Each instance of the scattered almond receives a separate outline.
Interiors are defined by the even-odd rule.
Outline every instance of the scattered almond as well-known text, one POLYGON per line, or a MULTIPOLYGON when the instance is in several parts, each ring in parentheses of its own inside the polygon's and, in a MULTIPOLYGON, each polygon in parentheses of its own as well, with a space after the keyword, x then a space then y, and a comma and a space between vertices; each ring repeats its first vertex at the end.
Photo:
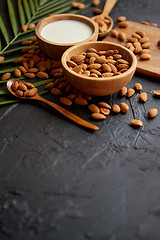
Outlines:
POLYGON ((100 111, 99 107, 94 104, 90 104, 88 107, 91 112, 95 113, 99 113, 100 111))
POLYGON ((142 127, 143 126, 143 122, 141 120, 137 119, 131 119, 130 121, 133 126, 138 127, 142 127))
POLYGON ((100 4, 100 0, 92 0, 92 5, 94 6, 98 6, 100 4))
POLYGON ((94 8, 93 14, 94 13, 96 15, 98 15, 102 13, 103 11, 102 10, 98 8, 94 8))
POLYGON ((119 113, 121 110, 119 105, 115 104, 112 106, 112 111, 115 113, 119 113))
POLYGON ((127 97, 132 97, 134 95, 135 91, 135 90, 131 88, 127 90, 127 97))
POLYGON ((3 57, 5 56, 0 56, 0 62, 3 62, 5 58, 3 57))
POLYGON ((60 102, 64 104, 64 105, 68 105, 68 106, 72 105, 72 101, 69 99, 65 97, 61 97, 60 99, 59 97, 60 102))
POLYGON ((93 119, 101 120, 106 119, 106 116, 104 114, 98 113, 92 113, 91 116, 93 119))
POLYGON ((50 82, 45 85, 45 89, 48 89, 54 86, 54 83, 52 82, 50 82))
POLYGON ((6 73, 2 75, 1 80, 2 81, 8 80, 10 78, 11 74, 10 73, 6 73))
POLYGON ((117 19, 118 22, 121 22, 126 21, 126 17, 124 16, 119 16, 117 19))
POLYGON ((142 89, 142 85, 139 83, 135 83, 135 88, 137 91, 141 91, 142 89))
POLYGON ((154 108, 152 110, 151 108, 148 112, 148 116, 151 118, 157 117, 156 116, 158 112, 158 109, 154 108))
POLYGON ((30 23, 28 26, 28 30, 35 28, 35 24, 34 23, 30 23))
POLYGON ((112 31, 111 29, 111 33, 110 33, 112 37, 116 37, 117 39, 118 35, 118 32, 117 31, 113 29, 112 31))
POLYGON ((55 95, 59 95, 63 93, 62 92, 60 89, 56 88, 52 88, 51 90, 51 94, 55 95))
POLYGON ((49 77, 47 73, 43 72, 39 72, 35 75, 39 78, 45 79, 49 77))
POLYGON ((119 91, 120 95, 123 96, 127 93, 127 89, 128 88, 124 87, 120 90, 119 91))
POLYGON ((129 107, 126 103, 122 102, 121 104, 120 102, 120 108, 122 113, 126 113, 129 109, 129 107))
POLYGON ((25 73, 24 76, 32 79, 33 78, 35 78, 35 74, 33 73, 25 73))
POLYGON ((105 115, 109 115, 110 114, 110 110, 106 108, 100 108, 100 112, 105 115))
POLYGON ((14 76, 16 77, 20 77, 21 75, 21 71, 19 69, 15 69, 14 72, 14 76))
POLYGON ((27 25, 23 25, 21 29, 22 29, 23 32, 26 32, 28 30, 28 26, 27 25))
POLYGON ((156 96, 160 96, 160 90, 156 90, 153 92, 156 96))
POLYGON ((84 105, 82 106, 88 105, 88 104, 87 100, 81 97, 76 97, 75 99, 75 103, 78 105, 84 105))
POLYGON ((120 22, 116 25, 120 28, 127 28, 128 26, 128 22, 122 21, 124 22, 120 22))
POLYGON ((147 101, 147 93, 146 92, 142 92, 139 97, 140 101, 145 102, 147 101))
POLYGON ((149 60, 151 57, 151 55, 146 53, 144 53, 140 55, 140 59, 143 60, 149 60))
POLYGON ((111 107, 108 103, 104 102, 99 102, 98 105, 102 108, 112 109, 111 108, 111 107))

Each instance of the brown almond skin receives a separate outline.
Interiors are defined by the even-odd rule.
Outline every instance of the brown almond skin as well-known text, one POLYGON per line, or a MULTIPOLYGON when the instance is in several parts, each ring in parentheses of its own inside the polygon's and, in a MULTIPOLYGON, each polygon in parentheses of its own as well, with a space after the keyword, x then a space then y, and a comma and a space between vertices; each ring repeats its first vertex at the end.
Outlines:
POLYGON ((140 46, 144 49, 148 49, 150 46, 151 45, 150 42, 146 42, 144 43, 140 46))
POLYGON ((26 67, 20 66, 19 65, 19 70, 20 70, 22 74, 23 72, 23 74, 27 72, 28 71, 24 68, 26 67))
POLYGON ((131 88, 127 90, 127 97, 132 97, 134 95, 135 91, 135 90, 131 88))
POLYGON ((24 46, 32 44, 32 41, 30 40, 24 40, 26 41, 22 41, 21 44, 22 45, 24 46))
POLYGON ((117 38, 118 36, 118 32, 117 31, 113 29, 112 31, 111 29, 111 33, 110 33, 112 37, 113 37, 117 38))
POLYGON ((126 39, 126 34, 122 32, 121 31, 118 35, 118 39, 121 41, 125 41, 126 39))
POLYGON ((100 108, 100 112, 105 115, 109 115, 110 114, 110 110, 106 108, 100 108))
POLYGON ((49 77, 47 73, 43 72, 39 72, 35 75, 40 78, 45 79, 49 77))
POLYGON ((35 74, 33 73, 25 73, 24 76, 32 79, 33 78, 35 78, 35 74))
POLYGON ((18 87, 18 89, 23 91, 27 90, 27 86, 25 85, 26 84, 20 83, 18 87))
POLYGON ((2 56, 0 56, 0 62, 3 62, 5 58, 2 56))
POLYGON ((98 113, 92 113, 91 116, 93 119, 101 120, 106 119, 106 116, 104 114, 98 113))
POLYGON ((131 119, 130 121, 133 126, 138 127, 142 127, 143 126, 143 122, 141 120, 137 119, 131 119))
POLYGON ((119 16, 117 19, 118 22, 121 22, 126 21, 126 17, 124 16, 119 16))
POLYGON ((28 26, 28 30, 35 28, 35 24, 34 23, 30 23, 28 26))
POLYGON ((59 98, 60 102, 64 104, 65 105, 69 106, 72 105, 72 101, 69 99, 64 97, 60 97, 62 98, 59 98))
POLYGON ((62 94, 62 91, 60 89, 56 88, 52 88, 51 90, 51 94, 54 95, 58 95, 62 94))
POLYGON ((128 23, 124 21, 122 22, 120 22, 116 25, 120 28, 127 28, 128 27, 128 23))
POLYGON ((158 109, 154 108, 152 110, 151 108, 148 112, 148 116, 151 118, 157 117, 156 116, 158 113, 158 109))
POLYGON ((128 88, 124 87, 120 90, 119 91, 120 95, 123 96, 127 93, 127 89, 128 88))
POLYGON ((99 113, 100 111, 99 107, 94 104, 90 104, 88 107, 91 112, 95 113, 99 113))
POLYGON ((151 55, 146 53, 144 53, 140 55, 140 59, 143 60, 149 60, 151 57, 151 55))
POLYGON ((146 92, 142 92, 139 97, 140 101, 142 102, 146 102, 147 100, 147 93, 146 92))
POLYGON ((25 82, 24 84, 26 85, 28 89, 30 89, 34 88, 34 85, 33 84, 29 82, 25 82))
POLYGON ((14 76, 16 77, 20 77, 21 75, 21 71, 19 69, 15 69, 14 72, 14 76))
POLYGON ((160 90, 156 90, 153 92, 156 96, 160 96, 160 90))
POLYGON ((122 113, 124 113, 128 112, 129 108, 129 107, 126 103, 122 102, 121 104, 120 102, 120 108, 122 113))
POLYGON ((37 73, 38 72, 38 68, 31 68, 27 71, 30 73, 37 73))
POLYGON ((139 83, 135 83, 135 88, 137 91, 141 91, 142 89, 142 85, 139 83))
POLYGON ((98 8, 94 8, 93 13, 96 15, 98 15, 102 13, 102 10, 98 8))
POLYGON ((100 4, 100 0, 92 0, 92 5, 94 6, 98 6, 100 4))
POLYGON ((88 105, 88 104, 87 100, 81 97, 76 97, 75 99, 75 103, 78 105, 82 105, 83 106, 88 105))
POLYGON ((115 104, 112 106, 112 111, 115 113, 119 113, 121 110, 119 105, 115 104))
POLYGON ((23 91, 21 90, 17 90, 15 93, 18 97, 22 97, 23 95, 23 91))
POLYGON ((14 91, 18 90, 19 84, 19 82, 18 81, 14 81, 11 86, 12 90, 14 91))
POLYGON ((68 99, 72 100, 76 98, 77 96, 78 95, 74 93, 70 93, 67 97, 68 99))
POLYGON ((28 26, 27 25, 23 25, 21 29, 22 29, 23 32, 26 32, 28 30, 28 26))
POLYGON ((34 97, 32 96, 36 95, 37 91, 37 88, 33 87, 35 88, 29 89, 27 91, 27 95, 25 96, 30 97, 34 97))
POLYGON ((103 108, 111 109, 111 107, 108 103, 104 102, 99 102, 98 105, 103 108))
POLYGON ((2 75, 1 80, 2 81, 8 80, 10 78, 11 74, 10 73, 6 73, 2 75))
POLYGON ((46 84, 44 89, 48 89, 52 87, 54 84, 53 82, 48 82, 50 83, 46 84))
POLYGON ((72 7, 74 8, 78 8, 79 3, 77 2, 72 2, 72 7))

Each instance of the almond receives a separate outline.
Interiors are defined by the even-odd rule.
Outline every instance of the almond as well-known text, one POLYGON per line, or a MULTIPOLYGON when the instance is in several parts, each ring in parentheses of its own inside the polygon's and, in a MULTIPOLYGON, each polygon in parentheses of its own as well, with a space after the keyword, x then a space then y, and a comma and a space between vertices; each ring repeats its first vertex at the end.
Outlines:
POLYGON ((120 22, 116 25, 120 28, 127 28, 128 26, 128 22, 122 21, 124 22, 120 22))
POLYGON ((27 72, 28 71, 24 68, 26 67, 20 66, 19 65, 19 70, 20 70, 22 74, 23 72, 23 74, 27 72))
POLYGON ((100 4, 100 0, 92 0, 92 5, 94 6, 98 6, 100 4))
POLYGON ((63 93, 62 92, 60 89, 56 88, 52 88, 51 90, 51 94, 55 95, 59 95, 63 93))
POLYGON ((135 90, 131 88, 127 90, 127 97, 130 97, 134 95, 135 91, 135 90))
POLYGON ((39 72, 35 75, 39 78, 45 79, 49 77, 47 73, 43 72, 39 72))
POLYGON ((149 38, 147 37, 142 37, 144 38, 140 38, 139 41, 141 44, 145 43, 149 41, 149 38))
POLYGON ((151 55, 146 53, 144 53, 140 55, 140 59, 143 60, 149 60, 151 57, 151 55))
POLYGON ((145 102, 147 101, 147 93, 146 92, 142 92, 139 97, 140 101, 145 102))
POLYGON ((34 88, 27 90, 27 94, 24 96, 30 97, 34 97, 32 96, 36 95, 37 91, 37 88, 34 87, 34 88))
POLYGON ((146 21, 141 21, 140 23, 143 24, 148 25, 150 24, 146 21))
POLYGON ((2 56, 0 56, 0 62, 3 62, 5 58, 2 56))
POLYGON ((19 82, 18 81, 14 81, 11 86, 12 90, 14 91, 18 90, 19 84, 19 82))
POLYGON ((152 110, 151 108, 148 112, 148 116, 151 118, 157 117, 156 116, 158 112, 158 109, 154 108, 152 110))
POLYGON ((151 23, 150 26, 155 27, 157 27, 157 23, 151 23))
POLYGON ((54 83, 53 82, 49 82, 49 83, 45 85, 45 89, 49 89, 49 88, 53 87, 54 83))
POLYGON ((98 113, 92 113, 91 116, 93 119, 101 120, 106 119, 106 116, 104 114, 98 113))
POLYGON ((78 9, 81 10, 85 8, 85 4, 81 3, 78 4, 78 9))
POLYGON ((29 68, 33 68, 34 64, 34 60, 32 58, 29 62, 29 68))
POLYGON ((21 90, 17 90, 15 93, 18 97, 22 97, 23 95, 23 91, 21 90))
POLYGON ((121 41, 125 41, 126 39, 126 34, 122 32, 121 31, 118 35, 118 39, 121 41))
POLYGON ((27 86, 25 85, 26 84, 20 83, 18 87, 18 89, 23 91, 27 90, 27 86))
POLYGON ((102 64, 102 68, 104 72, 111 72, 112 71, 111 67, 107 64, 102 64))
POLYGON ((23 32, 26 32, 28 30, 28 26, 27 25, 23 25, 21 29, 22 29, 23 32))
POLYGON ((25 73, 24 76, 30 78, 35 78, 35 74, 33 73, 25 73))
POLYGON ((6 73, 2 75, 1 80, 2 81, 8 80, 10 78, 11 74, 10 73, 6 73))
POLYGON ((145 32, 143 31, 136 31, 135 33, 139 35, 143 38, 145 36, 145 32))
POLYGON ((59 97, 60 102, 64 104, 64 105, 68 105, 68 106, 72 105, 72 101, 69 99, 65 97, 61 97, 60 99, 59 97))
POLYGON ((77 66, 77 64, 73 61, 69 60, 71 61, 67 61, 67 63, 69 67, 73 67, 73 68, 77 66))
POLYGON ((156 96, 160 96, 160 90, 156 90, 153 92, 156 96))
POLYGON ((141 37, 139 34, 135 33, 133 33, 132 36, 133 37, 138 39, 138 41, 141 37))
POLYGON ((84 94, 84 98, 89 101, 93 98, 92 97, 91 95, 84 94))
POLYGON ((78 105, 82 105, 85 106, 83 105, 88 105, 88 104, 87 100, 81 97, 76 97, 75 99, 75 103, 78 105))
POLYGON ((30 23, 28 26, 28 30, 35 28, 35 24, 34 23, 30 23))
POLYGON ((126 21, 126 17, 124 16, 119 16, 117 19, 118 22, 121 22, 126 21))
POLYGON ((120 102, 120 108, 122 113, 126 113, 129 109, 129 107, 126 103, 122 102, 121 104, 120 102))
POLYGON ((92 64, 88 65, 88 69, 96 69, 96 70, 101 68, 101 64, 97 63, 92 64))
POLYGON ((137 119, 131 119, 130 121, 133 126, 138 127, 142 127, 143 126, 143 122, 141 120, 137 119))
POLYGON ((77 96, 78 95, 74 93, 70 93, 67 97, 68 99, 72 100, 76 98, 77 96))
POLYGON ((72 2, 72 7, 74 8, 78 8, 79 3, 77 2, 72 2))
POLYGON ((142 89, 142 85, 139 83, 135 83, 135 88, 137 91, 141 91, 142 89))
POLYGON ((88 107, 91 112, 95 113, 99 113, 100 111, 99 107, 94 104, 90 104, 88 107))
POLYGON ((102 10, 98 8, 94 8, 94 11, 93 11, 95 15, 98 15, 102 13, 102 10))
POLYGON ((127 40, 132 43, 139 41, 136 39, 138 38, 133 37, 129 37, 127 40))
POLYGON ((114 104, 112 107, 112 111, 115 113, 119 113, 121 110, 119 106, 120 105, 114 104))
POLYGON ((27 62, 23 62, 24 69, 25 68, 28 72, 29 68, 29 64, 27 62))
POLYGON ((128 88, 124 87, 120 90, 119 91, 120 95, 123 96, 127 93, 127 89, 128 88))
POLYGON ((112 109, 111 108, 111 107, 108 103, 104 102, 99 102, 98 105, 102 108, 112 109))
POLYGON ((32 44, 32 41, 30 40, 24 40, 26 41, 22 41, 21 44, 22 45, 24 46, 32 44))
POLYGON ((113 29, 112 31, 111 29, 111 33, 110 33, 112 37, 113 37, 117 38, 118 36, 118 32, 117 31, 113 29))
POLYGON ((20 77, 21 75, 21 71, 19 69, 15 69, 14 72, 14 76, 16 77, 20 77))
POLYGON ((110 114, 110 110, 106 108, 100 108, 100 112, 105 115, 109 115, 110 114))
POLYGON ((25 82, 25 86, 26 85, 28 89, 30 89, 34 88, 34 85, 33 84, 29 82, 25 82))
POLYGON ((149 48, 151 44, 149 43, 151 42, 147 42, 145 43, 144 43, 140 46, 144 49, 145 49, 149 48))
POLYGON ((38 68, 31 68, 27 71, 30 73, 37 73, 38 72, 38 68))
POLYGON ((82 55, 76 55, 71 57, 71 60, 75 62, 76 63, 78 63, 85 59, 85 56, 81 54, 82 55))

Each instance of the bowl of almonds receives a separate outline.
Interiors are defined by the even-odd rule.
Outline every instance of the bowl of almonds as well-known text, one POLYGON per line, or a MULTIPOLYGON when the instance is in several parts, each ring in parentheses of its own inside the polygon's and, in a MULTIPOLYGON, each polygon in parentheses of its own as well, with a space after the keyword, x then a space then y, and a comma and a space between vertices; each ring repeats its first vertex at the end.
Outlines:
POLYGON ((128 49, 118 44, 113 43, 109 42, 102 42, 98 41, 94 42, 80 44, 72 47, 66 50, 62 56, 61 61, 64 69, 64 73, 71 85, 80 91, 86 94, 97 96, 102 96, 109 95, 118 91, 124 87, 132 78, 135 72, 137 64, 137 60, 134 54, 128 49))

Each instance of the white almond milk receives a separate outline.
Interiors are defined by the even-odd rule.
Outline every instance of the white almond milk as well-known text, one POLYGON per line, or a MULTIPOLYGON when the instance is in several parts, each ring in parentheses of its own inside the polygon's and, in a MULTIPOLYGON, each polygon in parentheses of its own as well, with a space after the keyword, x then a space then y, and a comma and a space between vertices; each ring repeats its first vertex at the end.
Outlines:
POLYGON ((93 33, 93 31, 91 27, 85 23, 79 21, 73 20, 59 20, 61 21, 57 21, 47 24, 41 31, 41 36, 47 40, 57 43, 67 44, 70 43, 74 43, 82 41, 90 37, 93 33))

